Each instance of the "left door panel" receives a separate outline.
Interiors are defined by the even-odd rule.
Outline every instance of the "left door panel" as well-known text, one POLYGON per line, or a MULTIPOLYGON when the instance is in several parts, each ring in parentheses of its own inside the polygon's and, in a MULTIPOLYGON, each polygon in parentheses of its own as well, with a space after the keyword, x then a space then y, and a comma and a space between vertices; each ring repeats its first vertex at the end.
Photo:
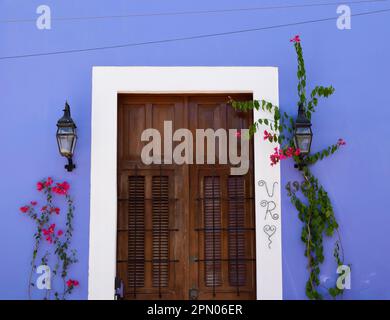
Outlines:
POLYGON ((174 129, 187 126, 184 113, 184 97, 176 96, 133 96, 119 95, 118 100, 118 210, 117 233, 117 276, 124 282, 124 299, 185 299, 187 258, 185 254, 186 230, 186 215, 188 196, 184 187, 188 184, 186 171, 188 166, 178 166, 171 164, 144 165, 140 157, 143 146, 148 143, 140 141, 143 130, 150 128, 157 129, 161 134, 161 158, 164 163, 163 121, 172 121, 174 129))

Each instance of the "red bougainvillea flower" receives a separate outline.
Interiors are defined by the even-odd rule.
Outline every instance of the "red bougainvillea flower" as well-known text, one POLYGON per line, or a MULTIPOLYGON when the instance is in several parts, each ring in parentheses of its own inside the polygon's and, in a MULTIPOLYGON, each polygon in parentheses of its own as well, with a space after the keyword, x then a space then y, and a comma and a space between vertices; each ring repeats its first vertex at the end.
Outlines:
POLYGON ((76 280, 69 279, 66 283, 66 284, 68 288, 75 287, 79 285, 79 282, 76 280))
POLYGON ((45 183, 45 187, 50 187, 52 185, 53 181, 51 177, 48 177, 47 181, 45 183))
POLYGON ((241 133, 238 129, 235 134, 236 137, 240 138, 241 137, 241 133))
POLYGON ((32 201, 30 202, 32 206, 33 206, 37 205, 37 201, 32 201))
POLYGON ((338 139, 337 145, 340 146, 346 145, 345 139, 344 141, 341 137, 340 139, 338 139))
POLYGON ((60 212, 60 208, 56 207, 52 207, 50 211, 50 213, 55 212, 58 216, 60 212))
POLYGON ((20 208, 20 210, 21 212, 26 213, 29 209, 31 207, 27 206, 24 206, 20 208))
POLYGON ((49 228, 47 229, 42 229, 43 235, 47 238, 45 238, 47 242, 51 243, 53 242, 52 238, 52 234, 54 234, 55 224, 51 224, 49 228))
POLYGON ((42 182, 38 182, 37 185, 37 189, 38 191, 42 191, 44 188, 44 184, 42 182))
POLYGON ((42 213, 43 212, 47 210, 47 206, 43 206, 41 209, 42 213))
POLYGON ((54 233, 55 225, 56 224, 51 224, 49 228, 47 229, 42 229, 42 231, 45 236, 50 235, 54 233))
POLYGON ((62 195, 68 194, 67 193, 70 187, 69 183, 67 183, 66 181, 62 183, 57 183, 55 187, 53 187, 52 191, 57 194, 62 195))
POLYGON ((271 166, 277 165, 276 164, 281 160, 283 160, 289 158, 293 156, 299 156, 300 152, 300 149, 296 149, 292 147, 288 147, 287 149, 283 150, 284 149, 279 149, 276 147, 275 149, 274 147, 274 152, 271 156, 270 154, 271 166))
POLYGON ((272 166, 276 165, 279 161, 280 159, 280 155, 278 149, 279 148, 274 148, 274 154, 270 155, 271 165, 272 166))
POLYGON ((299 43, 300 43, 301 39, 300 41, 300 36, 299 35, 295 35, 291 40, 290 38, 290 42, 299 43))
POLYGON ((58 236, 62 236, 63 235, 63 231, 62 230, 58 230, 57 235, 58 236))
POLYGON ((291 157, 293 155, 294 151, 295 150, 291 147, 288 147, 286 151, 285 150, 285 154, 287 157, 291 157))
POLYGON ((67 192, 69 190, 70 186, 68 182, 64 181, 61 185, 60 183, 61 188, 62 188, 67 192))
POLYGON ((53 187, 52 191, 57 194, 61 195, 65 194, 64 190, 57 186, 53 187))

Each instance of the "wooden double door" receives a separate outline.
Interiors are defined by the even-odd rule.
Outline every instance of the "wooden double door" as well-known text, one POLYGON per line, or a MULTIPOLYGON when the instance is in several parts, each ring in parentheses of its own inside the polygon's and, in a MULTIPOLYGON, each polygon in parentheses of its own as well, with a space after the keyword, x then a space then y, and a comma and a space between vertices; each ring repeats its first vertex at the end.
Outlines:
MULTIPOLYGON (((215 145, 217 157, 216 164, 181 164, 167 163, 144 165, 141 160, 142 149, 148 142, 141 142, 141 133, 148 128, 158 129, 161 134, 161 158, 164 159, 164 121, 173 121, 172 131, 182 128, 188 128, 193 134, 193 158, 195 163, 195 129, 234 129, 247 128, 252 120, 250 114, 237 112, 228 104, 228 95, 128 95, 118 95, 118 209, 117 232, 117 279, 123 283, 124 299, 255 299, 256 294, 255 263, 255 241, 253 167, 252 154, 248 173, 241 176, 230 174, 230 164, 218 164, 219 139, 215 145)), ((229 95, 235 99, 251 100, 251 95, 229 95)), ((173 143, 174 149, 180 140, 173 143)))

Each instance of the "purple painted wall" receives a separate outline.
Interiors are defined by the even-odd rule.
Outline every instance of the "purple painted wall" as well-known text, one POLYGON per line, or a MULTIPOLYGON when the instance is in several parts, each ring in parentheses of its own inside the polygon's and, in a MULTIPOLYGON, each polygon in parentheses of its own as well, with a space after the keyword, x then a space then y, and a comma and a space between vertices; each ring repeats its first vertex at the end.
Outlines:
MULTIPOLYGON (((0 141, 1 158, 0 209, 1 214, 0 233, 0 299, 27 299, 27 281, 32 245, 33 224, 19 213, 18 208, 29 200, 40 199, 35 189, 35 181, 48 176, 71 183, 76 206, 74 245, 78 251, 80 262, 71 269, 71 275, 80 280, 80 285, 72 297, 76 299, 87 299, 89 219, 91 80, 92 66, 197 66, 279 66, 281 108, 291 113, 296 113, 296 72, 295 53, 288 39, 295 34, 301 34, 310 84, 333 85, 336 89, 334 96, 322 101, 314 117, 314 152, 332 143, 342 136, 348 146, 331 158, 318 163, 313 170, 330 194, 340 226, 347 262, 352 263, 352 289, 344 294, 347 299, 390 298, 389 283, 390 246, 389 145, 386 138, 390 135, 389 56, 390 12, 352 17, 352 31, 339 31, 334 20, 217 37, 96 51, 26 58, 0 60, 0 108, 1 112, 0 141), (55 126, 66 98, 70 103, 73 117, 77 124, 79 137, 75 158, 77 169, 70 174, 64 170, 65 159, 59 156, 55 139, 55 126)), ((34 21, 6 23, 2 20, 36 19, 36 8, 42 4, 50 5, 53 18, 68 17, 121 15, 129 13, 155 13, 301 4, 315 1, 237 1, 228 0, 206 1, 106 1, 2 0, 0 4, 0 57, 45 52, 115 45, 270 26, 336 16, 336 5, 223 13, 98 19, 90 20, 52 21, 52 30, 37 30, 34 21)), ((307 275, 300 236, 301 225, 283 187, 283 279, 284 299, 305 299, 304 288, 307 275)), ((389 2, 351 4, 352 13, 364 12, 390 8, 389 2)), ((290 161, 282 165, 282 184, 300 178, 295 172, 290 161)), ((328 259, 323 269, 324 280, 336 277, 330 243, 328 259)))

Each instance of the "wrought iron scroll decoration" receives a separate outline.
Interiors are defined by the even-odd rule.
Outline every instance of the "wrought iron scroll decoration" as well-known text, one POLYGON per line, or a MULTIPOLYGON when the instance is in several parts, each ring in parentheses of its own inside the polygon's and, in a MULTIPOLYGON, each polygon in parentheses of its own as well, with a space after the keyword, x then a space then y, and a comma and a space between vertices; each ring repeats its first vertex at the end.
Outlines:
MULTIPOLYGON (((277 209, 277 205, 275 201, 271 200, 265 200, 265 199, 260 202, 260 205, 266 209, 264 220, 268 220, 267 219, 269 215, 272 219, 276 221, 280 217, 278 213, 274 213, 273 211, 277 209)), ((266 224, 263 228, 263 232, 265 233, 268 238, 268 248, 271 249, 272 239, 273 235, 275 234, 277 230, 277 226, 272 224, 266 224)), ((269 198, 273 198, 275 193, 275 187, 278 183, 279 182, 274 182, 273 181, 271 193, 268 187, 268 183, 264 180, 259 180, 258 182, 258 186, 260 187, 264 187, 269 198)))
POLYGON ((274 194, 274 189, 276 184, 277 184, 279 183, 275 181, 273 184, 272 189, 272 193, 269 193, 267 182, 264 180, 259 180, 258 185, 261 187, 265 186, 266 191, 268 196, 271 198, 273 198, 274 194))
POLYGON ((266 213, 264 219, 265 220, 267 219, 268 215, 274 220, 278 220, 279 218, 279 214, 275 213, 271 213, 276 209, 276 203, 273 201, 262 200, 260 203, 260 204, 262 207, 266 207, 266 213), (273 207, 271 209, 270 206, 272 203, 273 207))
POLYGON ((271 239, 272 237, 275 233, 277 229, 278 228, 274 225, 265 225, 263 228, 264 233, 267 235, 269 243, 268 244, 268 248, 271 249, 272 239, 271 239))

